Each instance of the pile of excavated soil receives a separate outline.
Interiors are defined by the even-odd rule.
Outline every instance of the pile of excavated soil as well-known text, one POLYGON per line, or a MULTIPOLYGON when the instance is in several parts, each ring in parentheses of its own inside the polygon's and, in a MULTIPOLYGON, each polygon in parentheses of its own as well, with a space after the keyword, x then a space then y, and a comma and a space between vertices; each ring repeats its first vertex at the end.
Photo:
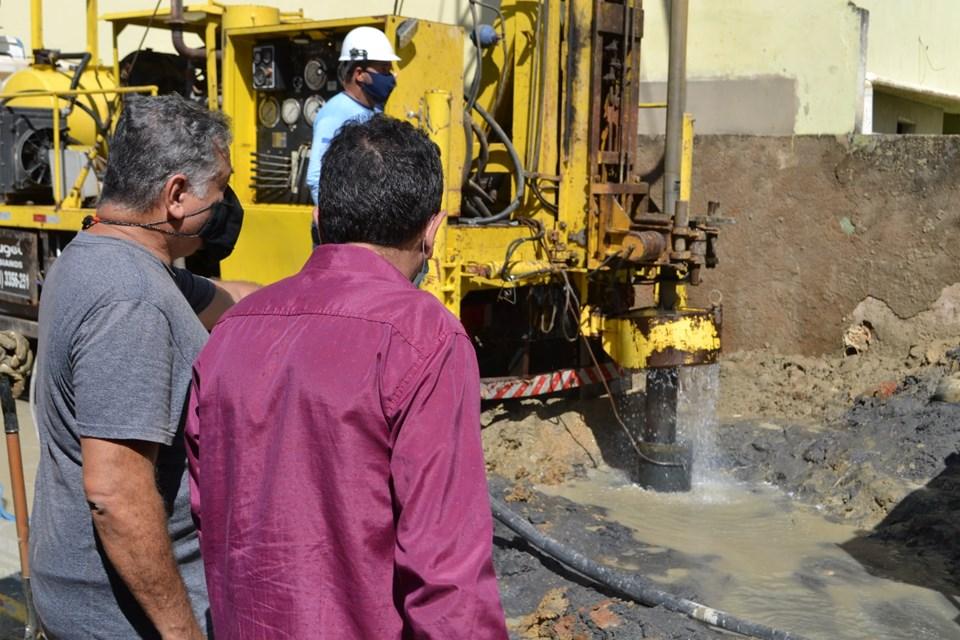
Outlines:
POLYGON ((837 354, 817 357, 784 355, 766 351, 740 352, 724 356, 721 366, 721 389, 718 411, 721 420, 751 418, 780 419, 813 425, 836 421, 842 417, 859 398, 890 395, 901 379, 932 370, 944 372, 952 365, 951 352, 960 342, 941 340, 929 345, 912 347, 902 353, 878 350, 854 355, 837 354))
POLYGON ((558 484, 575 475, 581 475, 587 467, 597 467, 603 461, 592 431, 586 426, 582 412, 571 410, 569 402, 560 398, 545 401, 531 400, 497 405, 485 411, 482 417, 484 428, 482 433, 486 459, 487 471, 510 480, 546 484, 558 484))

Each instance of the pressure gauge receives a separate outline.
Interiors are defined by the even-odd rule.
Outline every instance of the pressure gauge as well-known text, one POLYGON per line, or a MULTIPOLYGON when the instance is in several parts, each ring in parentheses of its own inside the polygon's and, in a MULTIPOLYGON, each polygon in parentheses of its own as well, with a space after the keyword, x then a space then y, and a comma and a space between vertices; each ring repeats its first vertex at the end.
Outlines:
POLYGON ((276 98, 269 96, 261 100, 258 110, 258 119, 261 126, 269 128, 276 126, 279 121, 280 109, 280 105, 276 98))
POLYGON ((288 98, 282 103, 281 114, 283 121, 289 126, 294 125, 298 120, 301 114, 301 109, 299 101, 294 98, 288 98))
POLYGON ((304 73, 304 80, 308 88, 313 91, 317 91, 324 87, 327 80, 327 73, 326 66, 320 58, 315 58, 308 61, 305 66, 304 73))
POLYGON ((318 111, 323 107, 325 103, 324 99, 319 96, 314 95, 307 98, 304 103, 303 108, 303 116, 305 121, 312 127, 318 111))

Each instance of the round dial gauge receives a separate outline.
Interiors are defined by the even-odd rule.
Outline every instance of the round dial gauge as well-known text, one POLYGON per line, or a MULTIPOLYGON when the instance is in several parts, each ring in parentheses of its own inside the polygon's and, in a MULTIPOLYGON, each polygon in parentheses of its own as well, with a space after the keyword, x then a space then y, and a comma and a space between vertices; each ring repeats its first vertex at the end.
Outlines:
POLYGON ((319 110, 325 103, 324 99, 319 96, 310 96, 305 100, 303 108, 303 116, 305 121, 311 126, 313 126, 314 121, 319 110))
POLYGON ((282 103, 281 112, 282 120, 289 126, 291 126, 297 122, 301 114, 301 108, 298 100, 294 98, 288 98, 282 103))
POLYGON ((308 88, 313 91, 317 91, 325 86, 327 79, 327 73, 326 66, 321 59, 317 58, 308 61, 305 66, 304 73, 304 80, 308 88))
POLYGON ((276 98, 269 96, 262 100, 258 108, 258 118, 260 125, 268 128, 273 127, 279 122, 280 106, 276 98))

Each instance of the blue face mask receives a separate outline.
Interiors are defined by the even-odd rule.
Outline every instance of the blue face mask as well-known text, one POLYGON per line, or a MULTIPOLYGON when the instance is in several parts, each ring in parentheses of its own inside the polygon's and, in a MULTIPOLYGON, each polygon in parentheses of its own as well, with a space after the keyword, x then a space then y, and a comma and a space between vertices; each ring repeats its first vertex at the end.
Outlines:
POLYGON ((382 73, 367 71, 372 82, 360 84, 362 90, 374 103, 378 107, 383 107, 396 85, 396 77, 391 73, 382 73))
POLYGON ((412 282, 415 287, 420 288, 423 281, 429 272, 429 260, 424 259, 423 263, 420 269, 413 279, 412 282))

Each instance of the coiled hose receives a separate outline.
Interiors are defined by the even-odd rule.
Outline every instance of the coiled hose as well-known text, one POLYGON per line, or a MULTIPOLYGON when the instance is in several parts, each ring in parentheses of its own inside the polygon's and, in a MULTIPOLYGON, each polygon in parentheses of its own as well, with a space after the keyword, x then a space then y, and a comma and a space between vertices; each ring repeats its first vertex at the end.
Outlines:
POLYGON ((801 636, 737 618, 730 614, 657 589, 639 577, 619 571, 595 562, 584 555, 543 534, 499 499, 490 495, 492 511, 495 518, 520 536, 534 547, 577 572, 631 600, 647 606, 661 606, 666 609, 684 614, 691 618, 722 629, 763 640, 805 640, 801 636))

